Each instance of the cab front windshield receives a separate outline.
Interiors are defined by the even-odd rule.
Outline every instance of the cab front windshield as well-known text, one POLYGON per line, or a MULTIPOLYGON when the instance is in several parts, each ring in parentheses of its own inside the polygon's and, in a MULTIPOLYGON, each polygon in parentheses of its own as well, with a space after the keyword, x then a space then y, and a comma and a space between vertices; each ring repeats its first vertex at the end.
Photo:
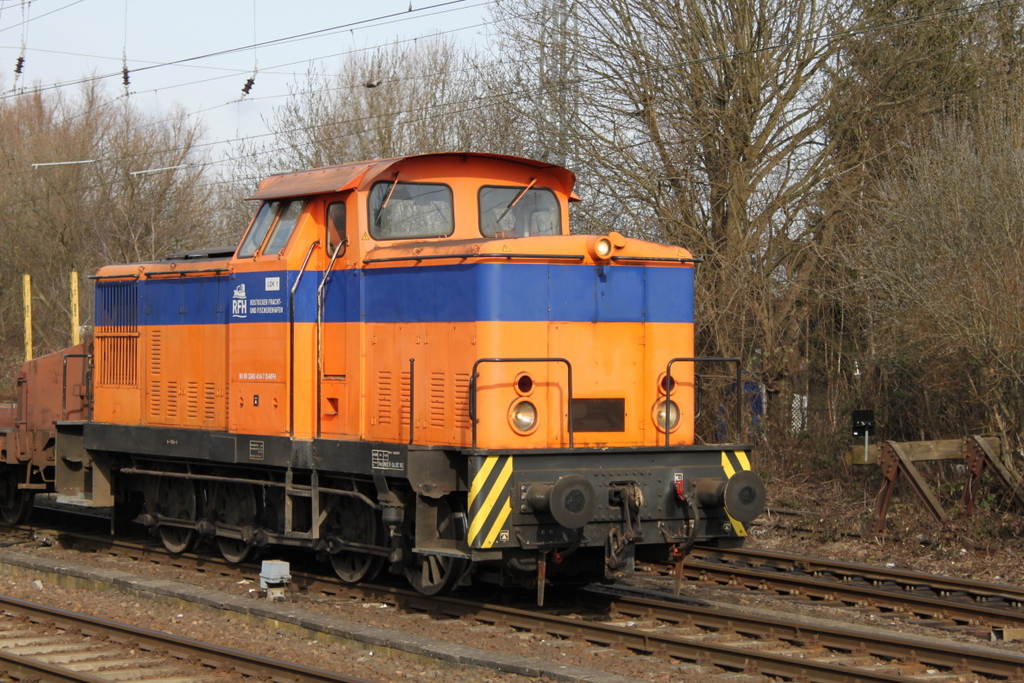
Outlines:
POLYGON ((501 238, 561 234, 561 217, 557 199, 551 190, 544 188, 532 188, 500 186, 487 186, 479 190, 480 226, 481 234, 486 237, 501 238))

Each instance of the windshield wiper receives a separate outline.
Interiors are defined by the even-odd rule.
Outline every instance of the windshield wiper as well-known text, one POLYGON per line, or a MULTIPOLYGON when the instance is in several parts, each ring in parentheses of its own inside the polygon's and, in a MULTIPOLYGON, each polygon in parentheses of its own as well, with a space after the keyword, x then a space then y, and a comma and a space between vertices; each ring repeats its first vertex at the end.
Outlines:
POLYGON ((381 217, 391 198, 397 186, 399 179, 399 173, 395 172, 394 179, 388 192, 382 204, 376 213, 374 220, 374 224, 379 226, 380 217, 381 217))
POLYGON ((535 178, 531 178, 529 184, 521 190, 509 204, 504 211, 499 217, 496 222, 499 227, 502 220, 508 213, 534 185, 538 180, 535 178))

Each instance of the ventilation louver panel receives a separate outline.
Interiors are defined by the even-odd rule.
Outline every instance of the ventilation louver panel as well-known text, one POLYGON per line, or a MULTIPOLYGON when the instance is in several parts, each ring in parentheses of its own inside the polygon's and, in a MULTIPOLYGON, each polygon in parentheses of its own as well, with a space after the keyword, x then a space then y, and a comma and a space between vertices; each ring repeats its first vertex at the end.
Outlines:
POLYGON ((138 298, 136 282, 106 282, 97 286, 97 306, 96 349, 97 382, 100 386, 115 387, 138 387, 138 331, 137 320, 138 298))

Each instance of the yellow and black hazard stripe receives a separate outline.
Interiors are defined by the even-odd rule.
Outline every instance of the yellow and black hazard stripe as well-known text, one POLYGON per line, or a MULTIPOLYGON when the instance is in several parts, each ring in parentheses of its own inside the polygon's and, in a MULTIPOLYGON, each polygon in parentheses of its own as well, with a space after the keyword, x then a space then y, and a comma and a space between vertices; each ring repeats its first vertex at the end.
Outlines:
MULTIPOLYGON (((721 465, 728 480, 730 478, 739 471, 750 470, 751 466, 747 453, 743 451, 730 451, 732 452, 721 451, 721 465)), ((735 519, 725 511, 738 537, 744 537, 748 535, 744 524, 735 519)))
POLYGON ((468 542, 472 548, 492 548, 497 540, 508 540, 509 530, 506 526, 511 516, 511 482, 513 471, 513 456, 491 456, 482 458, 476 471, 472 476, 468 500, 469 520, 468 542))

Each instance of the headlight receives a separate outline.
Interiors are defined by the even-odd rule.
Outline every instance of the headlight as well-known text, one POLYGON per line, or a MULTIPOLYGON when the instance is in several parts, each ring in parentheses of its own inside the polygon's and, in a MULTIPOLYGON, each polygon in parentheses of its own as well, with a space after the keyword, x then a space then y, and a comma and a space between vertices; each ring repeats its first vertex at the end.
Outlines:
POLYGON ((587 249, 591 257, 597 261, 608 261, 611 257, 613 249, 613 244, 612 240, 605 236, 599 237, 590 237, 587 242, 587 249))
POLYGON ((532 431, 537 423, 537 412, 535 407, 530 401, 520 401, 512 406, 509 415, 510 422, 513 428, 518 432, 524 433, 532 431))
POLYGON ((673 401, 669 401, 659 400, 654 407, 654 415, 657 426, 662 430, 672 430, 678 425, 680 417, 680 413, 678 405, 673 401))

